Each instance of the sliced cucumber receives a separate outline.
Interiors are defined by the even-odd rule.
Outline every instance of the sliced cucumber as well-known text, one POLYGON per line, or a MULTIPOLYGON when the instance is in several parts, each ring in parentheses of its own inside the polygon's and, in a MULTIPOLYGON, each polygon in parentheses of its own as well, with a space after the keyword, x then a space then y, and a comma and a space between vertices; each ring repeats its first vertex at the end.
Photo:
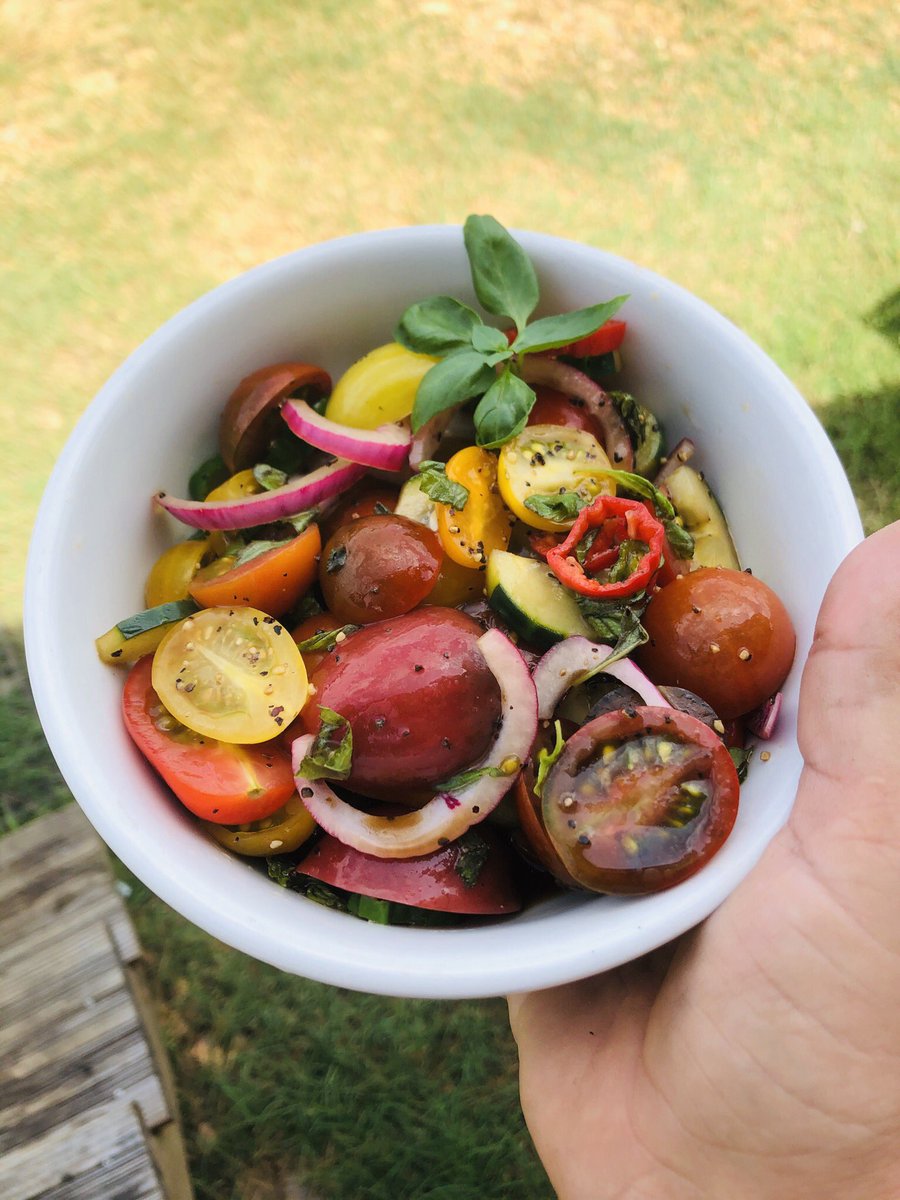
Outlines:
POLYGON ((486 590, 489 602, 499 616, 528 643, 543 648, 569 636, 578 635, 592 638, 592 632, 582 617, 574 597, 555 577, 543 561, 521 557, 499 549, 490 555, 486 575, 486 590))
POLYGON ((665 488, 685 526, 694 539, 694 562, 700 566, 723 567, 740 570, 740 562, 722 510, 711 490, 698 472, 683 463, 666 478, 665 488))
POLYGON ((96 639, 95 644, 101 660, 112 665, 131 665, 143 656, 154 652, 165 634, 171 627, 198 610, 197 604, 191 600, 181 600, 167 603, 145 610, 114 625, 107 633, 96 639))

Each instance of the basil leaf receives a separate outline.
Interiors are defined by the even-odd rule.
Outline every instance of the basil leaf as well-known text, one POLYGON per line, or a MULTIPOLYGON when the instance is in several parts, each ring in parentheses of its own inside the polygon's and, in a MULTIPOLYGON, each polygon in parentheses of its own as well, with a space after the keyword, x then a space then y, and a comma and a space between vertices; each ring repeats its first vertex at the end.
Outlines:
POLYGON ((467 348, 474 343, 474 336, 483 325, 481 318, 475 311, 456 299, 446 296, 435 296, 412 305, 405 310, 394 332, 394 339, 410 350, 419 353, 443 356, 455 349, 467 348))
POLYGON ((739 782, 741 783, 745 782, 748 774, 749 765, 749 761, 753 753, 753 748, 746 749, 738 747, 729 747, 728 750, 736 769, 739 782))
POLYGON ((525 506, 539 516, 555 522, 563 522, 577 517, 583 507, 591 503, 589 499, 571 491, 564 491, 558 494, 549 494, 529 495, 524 502, 525 506))
POLYGON ((325 778, 346 779, 351 772, 352 748, 352 731, 348 720, 330 708, 319 705, 322 724, 296 776, 310 780, 325 778))
POLYGON ((317 519, 318 513, 317 509, 310 509, 285 519, 285 523, 292 526, 296 534, 302 533, 313 521, 317 519))
POLYGON ((282 487, 287 483, 288 477, 287 473, 277 468, 264 463, 259 463, 253 467, 253 478, 264 490, 269 491, 282 487))
POLYGON ((496 448, 523 431, 536 398, 535 393, 524 381, 507 369, 484 394, 474 412, 477 444, 483 448, 496 448))
POLYGON ((413 432, 417 432, 429 419, 449 408, 454 408, 475 396, 480 395, 489 389, 496 377, 481 355, 472 350, 462 351, 440 361, 426 373, 419 385, 415 399, 411 421, 413 432))
POLYGON ((503 354, 508 358, 512 353, 507 337, 502 331, 491 326, 483 324, 472 330, 471 343, 472 347, 481 354, 490 355, 503 354))
POLYGON ((348 551, 346 545, 338 545, 331 550, 326 561, 326 571, 330 574, 336 573, 342 569, 346 562, 348 551))
POLYGON ((324 611, 322 606, 314 594, 310 592, 302 599, 292 613, 292 618, 293 623, 298 624, 302 621, 319 614, 324 611))
POLYGON ((691 559, 694 554, 695 543, 693 537, 683 525, 679 524, 676 519, 664 519, 662 522, 673 553, 682 559, 691 559))
POLYGON ((564 346, 588 336, 599 328, 616 313, 628 297, 623 295, 606 302, 570 312, 543 318, 532 323, 517 336, 512 348, 515 353, 535 352, 564 346))
POLYGON ((541 797, 544 783, 550 770, 562 753, 565 747, 565 740, 562 734, 562 730, 560 720, 554 721, 556 740, 552 750, 541 748, 538 753, 538 768, 534 788, 535 795, 541 797))
POLYGON ((254 540, 239 550, 235 561, 234 566, 240 566, 272 550, 285 544, 285 540, 254 540))
POLYGON ((228 479, 231 474, 220 455, 215 455, 202 463, 192 474, 189 481, 189 495, 192 500, 204 501, 211 491, 228 479))
POLYGON ((495 315, 511 317, 518 331, 522 330, 538 302, 539 292, 537 277, 532 263, 522 248, 496 219, 490 216, 470 215, 464 224, 464 240, 469 260, 473 284, 478 300, 487 311, 495 315))
POLYGON ((490 853, 490 847, 486 840, 475 830, 471 828, 456 841, 458 852, 454 867, 455 872, 459 875, 465 887, 470 888, 476 885, 490 853))
POLYGON ((446 467, 444 463, 428 459, 420 465, 418 479, 420 490, 432 500, 449 505, 458 510, 462 510, 468 501, 469 491, 465 486, 448 478, 446 474, 446 467))
POLYGON ((513 773, 498 767, 485 766, 466 770, 440 783, 433 785, 433 790, 437 793, 455 793, 467 787, 486 775, 495 778, 513 773))
POLYGON ((642 593, 626 602, 602 601, 580 595, 575 596, 582 615, 598 641, 613 645, 613 652, 603 663, 601 670, 626 656, 649 640, 649 636, 641 623, 640 617, 648 601, 647 597, 642 593))
POLYGON ((348 623, 339 629, 324 630, 311 636, 296 644, 298 649, 301 653, 309 652, 331 651, 348 636, 358 630, 360 626, 348 623))

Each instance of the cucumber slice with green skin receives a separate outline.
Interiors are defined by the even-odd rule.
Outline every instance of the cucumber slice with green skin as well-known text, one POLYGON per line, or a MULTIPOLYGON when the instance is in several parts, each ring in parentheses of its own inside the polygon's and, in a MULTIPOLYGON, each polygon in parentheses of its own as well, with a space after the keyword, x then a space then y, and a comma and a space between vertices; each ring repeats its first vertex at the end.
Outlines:
POLYGON ((436 532, 438 526, 436 503, 421 490, 420 480, 417 476, 408 480, 401 489, 394 509, 394 513, 424 525, 436 532))
POLYGON ((118 623, 94 642, 102 661, 112 665, 130 665, 146 655, 154 652, 165 634, 172 626, 199 610, 193 600, 180 600, 163 604, 143 611, 118 623))
POLYGON ((652 412, 633 398, 629 393, 611 391, 610 395, 616 408, 626 425, 634 448, 634 472, 650 479, 654 478, 659 469, 663 453, 663 431, 657 418, 652 412))
POLYGON ((490 555, 486 575, 486 592, 490 605, 507 624, 526 642, 537 647, 546 648, 566 637, 578 635, 592 639, 592 631, 582 617, 573 594, 562 586, 543 561, 518 556, 507 551, 497 550, 490 555))
POLYGON ((693 563, 703 567, 723 567, 740 570, 740 562, 722 510, 714 495, 700 474, 688 465, 682 464, 666 478, 665 489, 694 541, 693 563))

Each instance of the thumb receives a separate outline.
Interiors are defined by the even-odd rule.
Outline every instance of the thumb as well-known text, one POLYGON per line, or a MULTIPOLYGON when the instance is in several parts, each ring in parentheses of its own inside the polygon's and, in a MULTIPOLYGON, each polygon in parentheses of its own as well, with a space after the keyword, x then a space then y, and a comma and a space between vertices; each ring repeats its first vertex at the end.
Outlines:
POLYGON ((842 906, 882 932, 892 917, 887 899, 900 890, 900 789, 895 742, 900 734, 900 526, 900 521, 879 531, 855 548, 837 571, 823 602, 800 690, 799 743, 806 765, 790 825, 803 855, 842 906))

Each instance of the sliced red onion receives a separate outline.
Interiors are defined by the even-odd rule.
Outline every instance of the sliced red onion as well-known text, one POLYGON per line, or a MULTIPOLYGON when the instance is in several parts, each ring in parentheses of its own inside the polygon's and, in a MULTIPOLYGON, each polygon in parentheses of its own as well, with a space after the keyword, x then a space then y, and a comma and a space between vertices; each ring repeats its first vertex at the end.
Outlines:
POLYGON ((667 457, 665 462, 653 481, 656 487, 662 488, 669 476, 681 466, 688 462, 695 452, 695 445, 691 439, 683 437, 667 457))
POLYGON ((409 468, 417 472, 422 462, 433 459, 439 448, 443 436, 452 420, 454 412, 452 408, 439 413, 424 423, 421 427, 413 436, 409 456, 409 468))
POLYGON ((558 643, 544 654, 534 670, 533 679, 538 699, 538 717, 542 720, 550 720, 564 694, 570 689, 598 672, 610 674, 639 694, 643 703, 649 706, 669 708, 670 704, 637 666, 625 657, 605 667, 604 662, 612 652, 612 647, 595 643, 581 636, 572 636, 558 643))
POLYGON ((522 367, 522 377, 527 383, 551 388, 583 401, 587 411, 601 429, 604 449, 613 468, 632 472, 634 464, 633 447, 626 427, 612 400, 603 389, 585 374, 576 368, 553 359, 532 355, 525 357, 522 367))
POLYGON ((748 717, 747 724, 749 730, 762 740, 768 740, 773 736, 781 710, 783 701, 783 694, 778 692, 763 704, 748 717))
POLYGON ((156 494, 155 501, 177 519, 192 527, 207 530, 230 530, 247 528, 285 519, 312 507, 344 491, 364 475, 366 470, 358 464, 339 459, 303 476, 295 477, 281 487, 255 495, 222 501, 193 501, 174 498, 163 492, 156 494))
POLYGON ((409 455, 411 436, 408 426, 389 422, 373 430, 357 429, 332 421, 320 414, 304 400, 286 400, 280 412, 292 432, 309 444, 329 454, 361 465, 388 470, 397 470, 405 464, 409 455))
POLYGON ((292 760, 299 794, 311 816, 326 832, 363 853, 382 858, 408 858, 430 853, 460 837, 468 828, 484 819, 500 802, 514 782, 533 745, 537 729, 537 700, 530 673, 520 653, 504 634, 494 628, 485 633, 477 643, 487 664, 497 679, 501 694, 501 725, 488 752, 477 766, 496 766, 510 772, 496 777, 485 775, 453 793, 438 793, 420 809, 393 817, 369 815, 341 799, 324 780, 308 780, 299 775, 304 757, 315 739, 309 733, 298 738, 292 744, 292 760))

